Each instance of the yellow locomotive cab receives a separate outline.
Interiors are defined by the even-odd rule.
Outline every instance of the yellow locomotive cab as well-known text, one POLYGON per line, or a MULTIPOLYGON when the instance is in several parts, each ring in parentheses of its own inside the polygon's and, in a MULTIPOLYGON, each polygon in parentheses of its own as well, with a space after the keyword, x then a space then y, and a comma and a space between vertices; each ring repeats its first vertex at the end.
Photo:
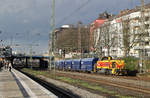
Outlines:
POLYGON ((102 60, 97 61, 96 70, 99 72, 104 72, 106 74, 120 74, 124 68, 124 60, 112 60, 112 57, 105 57, 103 58, 102 59, 102 60))

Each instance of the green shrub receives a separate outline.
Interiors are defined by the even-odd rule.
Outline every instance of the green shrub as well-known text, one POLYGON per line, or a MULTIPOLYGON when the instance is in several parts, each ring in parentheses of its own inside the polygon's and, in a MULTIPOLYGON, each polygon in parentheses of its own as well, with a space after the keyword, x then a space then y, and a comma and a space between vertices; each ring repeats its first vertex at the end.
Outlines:
POLYGON ((150 60, 145 60, 145 62, 146 68, 150 70, 150 60))
POLYGON ((132 71, 134 70, 138 70, 138 64, 139 60, 137 58, 133 57, 126 57, 122 59, 126 60, 125 61, 125 69, 132 71))

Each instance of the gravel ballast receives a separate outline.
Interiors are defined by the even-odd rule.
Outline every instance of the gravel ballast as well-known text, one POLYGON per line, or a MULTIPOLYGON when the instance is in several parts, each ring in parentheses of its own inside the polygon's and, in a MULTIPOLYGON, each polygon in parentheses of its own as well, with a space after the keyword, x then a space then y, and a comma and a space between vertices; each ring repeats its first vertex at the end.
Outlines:
POLYGON ((60 82, 60 81, 48 78, 45 77, 40 75, 40 76, 37 77, 41 79, 42 79, 50 83, 55 85, 55 86, 59 87, 68 91, 70 91, 75 94, 81 97, 82 98, 106 98, 106 97, 98 95, 99 94, 95 94, 88 91, 82 89, 78 87, 73 86, 69 84, 62 82, 60 82))

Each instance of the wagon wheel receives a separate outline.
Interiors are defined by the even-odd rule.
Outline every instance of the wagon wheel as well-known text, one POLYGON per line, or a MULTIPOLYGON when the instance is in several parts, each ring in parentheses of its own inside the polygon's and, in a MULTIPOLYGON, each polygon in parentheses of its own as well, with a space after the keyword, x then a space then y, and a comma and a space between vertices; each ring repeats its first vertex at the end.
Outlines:
POLYGON ((105 75, 109 75, 110 74, 108 69, 105 69, 105 75))

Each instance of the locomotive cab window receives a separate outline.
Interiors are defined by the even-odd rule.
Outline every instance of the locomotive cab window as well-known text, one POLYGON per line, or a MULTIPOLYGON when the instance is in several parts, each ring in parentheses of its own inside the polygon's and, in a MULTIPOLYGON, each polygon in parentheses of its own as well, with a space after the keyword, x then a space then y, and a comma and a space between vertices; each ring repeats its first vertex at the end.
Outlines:
POLYGON ((116 62, 112 62, 112 68, 115 68, 116 66, 116 62))
POLYGON ((112 60, 112 57, 110 56, 108 57, 103 57, 102 60, 112 60))

